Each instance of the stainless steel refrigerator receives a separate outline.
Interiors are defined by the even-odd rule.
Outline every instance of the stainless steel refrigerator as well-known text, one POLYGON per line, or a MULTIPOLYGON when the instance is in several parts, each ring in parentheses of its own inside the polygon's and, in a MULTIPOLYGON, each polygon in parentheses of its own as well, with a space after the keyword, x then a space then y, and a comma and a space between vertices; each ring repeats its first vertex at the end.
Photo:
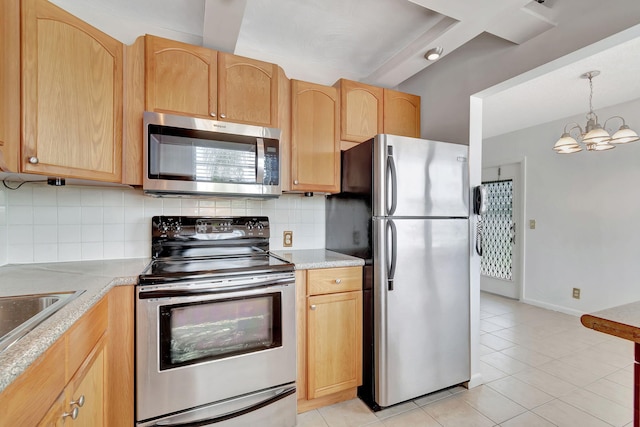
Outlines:
POLYGON ((364 258, 363 297, 364 309, 363 384, 358 390, 359 397, 375 410, 465 382, 470 379, 469 315, 469 199, 467 146, 383 134, 343 152, 341 193, 329 196, 326 203, 326 249, 364 258))

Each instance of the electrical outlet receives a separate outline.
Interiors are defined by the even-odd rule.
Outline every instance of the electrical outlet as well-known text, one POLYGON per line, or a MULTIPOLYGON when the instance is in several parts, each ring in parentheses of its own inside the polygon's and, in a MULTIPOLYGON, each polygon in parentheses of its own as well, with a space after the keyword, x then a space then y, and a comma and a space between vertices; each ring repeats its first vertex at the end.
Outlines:
POLYGON ((578 299, 580 299, 580 288, 573 288, 573 298, 578 299))
POLYGON ((284 231, 283 236, 283 246, 286 247, 291 247, 293 242, 293 231, 284 231))

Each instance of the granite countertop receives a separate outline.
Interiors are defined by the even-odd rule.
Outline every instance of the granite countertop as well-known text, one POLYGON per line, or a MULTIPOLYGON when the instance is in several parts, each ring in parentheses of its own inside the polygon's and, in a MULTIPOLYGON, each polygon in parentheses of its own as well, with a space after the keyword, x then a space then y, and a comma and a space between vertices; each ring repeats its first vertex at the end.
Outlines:
POLYGON ((0 267, 0 297, 10 296, 84 290, 80 296, 71 301, 0 354, 0 393, 21 374, 65 332, 77 320, 106 294, 113 286, 124 285, 136 285, 139 273, 150 263, 148 258, 74 262, 43 264, 8 265, 0 267))
POLYGON ((364 266, 363 259, 339 253, 324 249, 309 249, 307 250, 285 250, 271 251, 276 255, 290 262, 294 263, 297 270, 327 268, 358 266, 364 266))
MULTIPOLYGON (((112 287, 122 285, 136 285, 139 275, 150 262, 148 258, 71 262, 62 263, 7 265, 0 267, 0 297, 44 293, 51 293, 84 290, 81 295, 67 304, 7 349, 0 354, 0 393, 20 375, 85 313, 107 293, 112 287)), ((364 266, 364 260, 324 249, 272 251, 277 255, 295 264, 295 269, 310 269, 357 266, 364 266)))
POLYGON ((589 328, 635 342, 640 344, 640 301, 635 302, 615 307, 592 313, 581 316, 581 321, 583 325, 589 328))

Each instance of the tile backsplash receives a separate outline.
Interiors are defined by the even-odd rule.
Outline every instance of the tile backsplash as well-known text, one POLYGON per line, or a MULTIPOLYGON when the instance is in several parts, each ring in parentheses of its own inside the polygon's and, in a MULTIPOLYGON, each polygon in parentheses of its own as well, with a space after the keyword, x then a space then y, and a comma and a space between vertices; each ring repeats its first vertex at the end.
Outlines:
POLYGON ((124 187, 73 186, 53 187, 40 183, 28 183, 16 190, 1 188, 0 193, 0 265, 7 264, 52 262, 146 257, 150 256, 150 238, 151 216, 158 215, 239 216, 244 215, 261 215, 269 217, 271 228, 270 246, 272 250, 282 249, 283 231, 293 230, 293 249, 323 248, 325 244, 325 196, 304 197, 300 195, 284 195, 276 199, 263 200, 214 198, 208 199, 182 198, 156 198, 144 195, 141 190, 124 187))

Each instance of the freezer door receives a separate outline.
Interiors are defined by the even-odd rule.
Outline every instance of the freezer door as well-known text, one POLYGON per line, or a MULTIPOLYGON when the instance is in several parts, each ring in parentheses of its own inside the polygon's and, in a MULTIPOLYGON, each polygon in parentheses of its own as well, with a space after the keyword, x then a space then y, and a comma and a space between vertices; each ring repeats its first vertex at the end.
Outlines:
POLYGON ((470 380, 469 313, 468 220, 462 219, 375 219, 373 224, 374 236, 374 311, 375 399, 380 406, 385 407, 470 380))
POLYGON ((382 134, 375 137, 373 144, 373 216, 380 217, 386 216, 403 217, 469 217, 468 166, 468 147, 463 145, 382 134))

